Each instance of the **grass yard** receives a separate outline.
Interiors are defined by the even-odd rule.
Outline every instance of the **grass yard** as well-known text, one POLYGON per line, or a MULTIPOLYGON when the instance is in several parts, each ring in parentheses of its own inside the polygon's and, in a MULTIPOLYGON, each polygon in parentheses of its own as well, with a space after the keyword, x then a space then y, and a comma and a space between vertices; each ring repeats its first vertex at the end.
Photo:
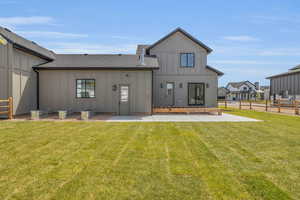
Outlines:
POLYGON ((207 200, 212 199, 227 199, 231 200, 242 199, 265 199, 269 200, 294 199, 300 199, 300 118, 296 117, 250 111, 240 111, 234 110, 233 113, 264 120, 264 122, 212 123, 118 123, 82 122, 0 122, 0 199, 39 199, 43 200, 50 199, 131 199, 168 199, 172 200, 199 199, 207 200))

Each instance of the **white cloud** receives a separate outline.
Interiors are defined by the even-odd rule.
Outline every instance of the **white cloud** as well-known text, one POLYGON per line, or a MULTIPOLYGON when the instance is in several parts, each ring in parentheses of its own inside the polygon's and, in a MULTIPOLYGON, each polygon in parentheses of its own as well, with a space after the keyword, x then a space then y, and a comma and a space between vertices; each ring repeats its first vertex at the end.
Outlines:
POLYGON ((245 42, 258 41, 259 41, 259 39, 254 37, 245 35, 240 35, 242 36, 228 36, 222 37, 226 40, 235 41, 245 42))
POLYGON ((272 61, 265 61, 249 60, 213 60, 215 61, 211 61, 210 63, 217 64, 223 64, 240 65, 284 65, 282 66, 287 65, 285 66, 290 65, 295 65, 295 63, 287 63, 272 61))
POLYGON ((58 32, 38 31, 16 31, 16 33, 21 35, 25 37, 45 38, 54 38, 58 39, 63 38, 86 38, 89 36, 86 34, 68 33, 58 32))
POLYGON ((300 48, 277 48, 279 49, 274 49, 264 50, 259 53, 260 56, 300 56, 300 48))
POLYGON ((300 23, 299 15, 295 15, 275 16, 268 16, 260 15, 258 16, 253 16, 251 20, 252 22, 260 24, 271 23, 271 24, 280 23, 300 23))
POLYGON ((60 43, 51 43, 47 45, 48 44, 44 45, 51 49, 57 53, 70 53, 79 54, 83 53, 98 54, 103 54, 130 53, 134 53, 136 48, 136 44, 118 45, 105 45, 99 44, 79 43, 69 43, 64 42, 60 43))
POLYGON ((26 25, 43 24, 50 24, 54 22, 54 19, 50 17, 42 16, 33 16, 31 17, 0 17, 0 25, 4 26, 11 27, 18 25, 26 25))

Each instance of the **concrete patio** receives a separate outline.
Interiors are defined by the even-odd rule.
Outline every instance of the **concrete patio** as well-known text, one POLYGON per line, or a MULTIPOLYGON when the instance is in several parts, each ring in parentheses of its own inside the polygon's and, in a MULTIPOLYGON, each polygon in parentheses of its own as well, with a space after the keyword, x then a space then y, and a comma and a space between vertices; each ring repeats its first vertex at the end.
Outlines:
POLYGON ((254 122, 261 121, 255 119, 244 117, 229 114, 223 113, 220 117, 220 115, 198 114, 192 114, 188 115, 180 114, 170 114, 162 115, 142 116, 113 116, 109 119, 105 120, 107 122, 254 122))
MULTIPOLYGON (((257 122, 261 120, 254 119, 240 116, 224 113, 222 115, 200 114, 166 114, 144 115, 120 116, 116 115, 112 115, 100 113, 96 113, 87 121, 91 121, 98 122, 96 121, 109 122, 257 122)), ((58 114, 50 114, 36 121, 84 121, 80 119, 80 114, 74 113, 70 115, 64 120, 58 120, 58 114)), ((21 121, 30 120, 30 115, 21 115, 23 116, 18 116, 12 121, 21 121)))

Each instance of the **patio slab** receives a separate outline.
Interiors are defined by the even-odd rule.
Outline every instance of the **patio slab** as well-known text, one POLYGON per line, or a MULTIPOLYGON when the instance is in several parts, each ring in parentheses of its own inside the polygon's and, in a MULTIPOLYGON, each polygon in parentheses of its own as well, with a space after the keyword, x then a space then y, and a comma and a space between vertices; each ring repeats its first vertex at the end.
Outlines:
POLYGON ((105 120, 107 122, 258 122, 262 120, 260 120, 239 116, 223 113, 222 115, 218 115, 198 114, 185 115, 183 114, 169 114, 165 115, 159 114, 161 115, 143 116, 113 116, 109 119, 105 120))

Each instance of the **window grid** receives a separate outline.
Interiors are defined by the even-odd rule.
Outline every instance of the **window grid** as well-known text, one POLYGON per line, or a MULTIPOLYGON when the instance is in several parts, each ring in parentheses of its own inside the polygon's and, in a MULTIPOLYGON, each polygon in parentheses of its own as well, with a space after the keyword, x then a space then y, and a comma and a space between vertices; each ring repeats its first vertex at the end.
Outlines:
POLYGON ((76 82, 76 98, 95 98, 95 79, 77 79, 76 82))
POLYGON ((195 64, 195 58, 194 53, 180 53, 180 66, 183 67, 188 67, 193 68, 195 64))

